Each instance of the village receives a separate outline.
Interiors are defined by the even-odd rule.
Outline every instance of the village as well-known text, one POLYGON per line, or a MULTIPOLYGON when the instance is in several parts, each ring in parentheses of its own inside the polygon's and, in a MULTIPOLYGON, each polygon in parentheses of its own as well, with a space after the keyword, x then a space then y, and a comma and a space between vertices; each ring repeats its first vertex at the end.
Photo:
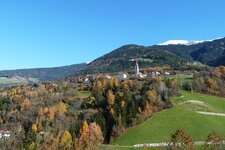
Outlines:
MULTIPOLYGON (((154 67, 146 69, 141 69, 137 60, 136 60, 134 64, 134 71, 129 73, 127 72, 111 73, 113 74, 105 73, 91 75, 81 76, 79 79, 80 82, 84 82, 87 83, 91 81, 95 81, 97 78, 101 77, 106 79, 115 78, 123 80, 125 79, 134 78, 140 79, 156 77, 168 77, 177 75, 182 76, 194 77, 193 76, 193 72, 192 70, 182 71, 182 72, 178 70, 168 70, 169 66, 161 67, 154 67)), ((185 65, 190 66, 196 66, 189 62, 185 65)))

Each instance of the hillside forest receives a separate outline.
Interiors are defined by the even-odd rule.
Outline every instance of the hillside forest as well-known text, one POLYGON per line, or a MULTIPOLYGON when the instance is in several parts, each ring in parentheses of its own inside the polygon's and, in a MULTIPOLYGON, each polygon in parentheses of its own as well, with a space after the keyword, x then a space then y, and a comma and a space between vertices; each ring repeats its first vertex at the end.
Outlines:
POLYGON ((85 149, 96 149, 100 143, 110 143, 111 139, 122 135, 125 130, 130 127, 135 126, 141 123, 152 116, 156 112, 174 107, 170 99, 174 96, 180 96, 180 90, 185 89, 192 92, 206 93, 225 97, 225 67, 209 67, 204 70, 192 70, 193 78, 190 82, 183 82, 178 76, 162 77, 158 76, 154 77, 121 79, 113 77, 108 79, 101 75, 97 75, 91 80, 87 82, 83 81, 84 76, 68 78, 60 81, 44 82, 38 84, 22 85, 8 87, 1 89, 0 96, 0 126, 1 130, 10 132, 10 139, 0 141, 2 149, 41 149, 45 150, 60 149, 74 149, 78 150, 85 149))

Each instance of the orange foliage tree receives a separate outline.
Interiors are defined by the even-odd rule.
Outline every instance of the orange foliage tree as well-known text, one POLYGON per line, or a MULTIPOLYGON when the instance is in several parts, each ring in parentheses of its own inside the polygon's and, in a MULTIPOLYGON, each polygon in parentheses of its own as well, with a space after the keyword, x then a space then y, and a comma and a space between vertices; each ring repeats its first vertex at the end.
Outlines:
POLYGON ((59 105, 59 112, 58 112, 60 116, 61 116, 68 111, 67 110, 67 109, 64 103, 62 102, 60 102, 59 105))

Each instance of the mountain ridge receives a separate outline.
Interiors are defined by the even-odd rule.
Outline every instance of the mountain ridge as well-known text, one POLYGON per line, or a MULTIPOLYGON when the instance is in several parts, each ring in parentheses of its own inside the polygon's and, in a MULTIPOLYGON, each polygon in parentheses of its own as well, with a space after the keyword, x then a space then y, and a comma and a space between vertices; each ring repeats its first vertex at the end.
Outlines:
POLYGON ((24 69, 8 70, 4 70, 0 71, 0 77, 4 77, 11 78, 17 76, 23 77, 26 78, 35 78, 41 81, 53 80, 57 80, 73 74, 80 69, 86 65, 88 64, 86 63, 79 63, 81 64, 76 64, 65 66, 58 67, 46 68, 38 68, 24 69))
POLYGON ((126 72, 133 71, 134 67, 134 63, 131 59, 138 59, 139 63, 142 68, 148 67, 152 67, 168 65, 174 67, 180 67, 187 64, 187 62, 196 61, 200 62, 204 64, 212 66, 225 65, 225 38, 218 38, 213 40, 207 40, 203 42, 202 41, 194 44, 187 45, 183 44, 171 45, 159 45, 145 46, 134 44, 130 44, 124 45, 104 55, 97 58, 93 61, 87 63, 83 63, 72 65, 59 67, 47 68, 36 68, 26 69, 8 70, 4 70, 0 71, 0 77, 6 77, 11 78, 17 76, 24 77, 25 79, 34 78, 43 81, 52 80, 56 80, 76 74, 82 74, 105 73, 122 72, 126 72))
POLYGON ((206 42, 211 42, 215 40, 223 39, 225 37, 220 37, 218 38, 217 38, 209 40, 169 40, 165 42, 157 44, 155 45, 162 45, 160 46, 167 45, 189 45, 187 46, 192 45, 193 45, 206 42))
POLYGON ((181 44, 175 45, 160 45, 144 46, 134 45, 136 44, 125 45, 118 48, 96 59, 80 70, 82 71, 78 72, 82 74, 95 73, 104 73, 113 72, 128 71, 132 71, 134 64, 129 61, 129 59, 138 58, 145 59, 143 60, 149 59, 149 63, 143 62, 139 62, 141 67, 151 67, 167 65, 174 67, 179 67, 186 64, 186 62, 191 61, 197 61, 207 65, 214 66, 218 66, 215 64, 225 65, 225 62, 220 60, 225 57, 225 38, 218 38, 211 40, 206 40, 206 41, 188 45, 181 44))

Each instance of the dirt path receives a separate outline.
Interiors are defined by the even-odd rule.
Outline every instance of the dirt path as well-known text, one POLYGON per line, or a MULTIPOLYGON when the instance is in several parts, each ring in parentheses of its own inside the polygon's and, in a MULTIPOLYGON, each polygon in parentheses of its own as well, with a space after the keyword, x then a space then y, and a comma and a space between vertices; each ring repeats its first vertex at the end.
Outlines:
MULTIPOLYGON (((220 116, 221 116, 225 117, 225 113, 220 113, 210 112, 198 111, 194 111, 197 113, 205 115, 220 116)), ((178 104, 178 105, 182 105, 188 103, 198 104, 203 105, 209 105, 201 101, 197 100, 186 100, 186 101, 179 103, 178 104)))
POLYGON ((220 116, 225 116, 225 113, 220 113, 208 112, 196 111, 197 113, 207 115, 220 116))
POLYGON ((179 105, 186 104, 186 103, 190 103, 201 104, 206 104, 204 102, 197 100, 187 100, 185 101, 177 104, 179 105))

